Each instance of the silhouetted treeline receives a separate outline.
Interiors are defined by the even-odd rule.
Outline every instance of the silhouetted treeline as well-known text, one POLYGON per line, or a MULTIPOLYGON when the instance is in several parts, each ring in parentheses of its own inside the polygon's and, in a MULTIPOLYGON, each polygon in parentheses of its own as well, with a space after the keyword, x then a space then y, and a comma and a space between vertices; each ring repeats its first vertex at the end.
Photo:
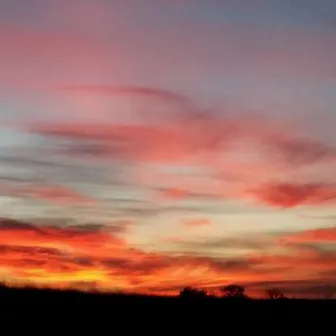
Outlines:
POLYGON ((0 322, 9 322, 12 326, 16 326, 23 321, 31 321, 28 323, 48 323, 49 327, 60 325, 84 326, 88 324, 101 325, 116 325, 121 324, 125 327, 132 325, 139 320, 151 324, 155 321, 162 321, 159 323, 190 323, 190 326, 196 327, 195 323, 206 323, 206 321, 230 321, 234 319, 245 321, 261 321, 270 320, 285 323, 295 320, 323 321, 333 321, 336 308, 336 300, 316 300, 290 299, 282 300, 283 294, 274 289, 268 291, 269 299, 249 299, 245 292, 245 288, 241 286, 232 284, 221 288, 221 298, 203 290, 187 287, 181 290, 180 295, 173 297, 165 297, 144 295, 93 293, 88 293, 72 290, 59 290, 28 288, 9 288, 5 286, 0 286, 0 322))
MULTIPOLYGON (((204 289, 199 289, 191 287, 186 287, 181 290, 178 296, 183 299, 205 299, 212 298, 239 299, 252 299, 247 294, 244 286, 239 285, 235 284, 229 284, 219 289, 215 295, 214 292, 209 292, 204 289)), ((265 291, 265 298, 271 300, 287 299, 284 293, 278 288, 267 288, 265 291)), ((324 295, 323 294, 324 299, 331 299, 334 297, 335 293, 334 287, 329 285, 325 285, 323 289, 324 295)))

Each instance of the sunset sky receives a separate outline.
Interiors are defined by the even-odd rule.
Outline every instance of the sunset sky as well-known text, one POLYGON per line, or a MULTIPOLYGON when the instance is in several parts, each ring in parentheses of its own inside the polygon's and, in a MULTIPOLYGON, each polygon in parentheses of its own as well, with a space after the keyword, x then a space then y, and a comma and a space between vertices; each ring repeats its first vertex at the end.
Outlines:
POLYGON ((289 296, 317 297, 323 294, 324 286, 336 284, 336 61, 336 0, 1 0, 0 13, 0 280, 58 287, 92 288, 159 294, 175 294, 186 285, 216 290, 219 286, 234 282, 245 285, 251 295, 261 296, 267 287, 279 287, 289 296))

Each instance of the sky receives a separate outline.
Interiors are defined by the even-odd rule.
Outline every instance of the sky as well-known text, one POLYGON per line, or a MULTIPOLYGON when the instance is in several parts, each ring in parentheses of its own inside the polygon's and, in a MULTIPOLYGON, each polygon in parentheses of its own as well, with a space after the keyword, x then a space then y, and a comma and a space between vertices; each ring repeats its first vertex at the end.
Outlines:
POLYGON ((334 129, 336 118, 336 1, 329 0, 1 0, 0 9, 0 279, 11 284, 24 283, 61 288, 78 288, 174 295, 186 285, 214 291, 229 283, 243 284, 251 296, 262 296, 266 288, 279 287, 287 296, 318 297, 324 294, 325 286, 336 286, 336 178, 335 174, 336 140, 334 129))

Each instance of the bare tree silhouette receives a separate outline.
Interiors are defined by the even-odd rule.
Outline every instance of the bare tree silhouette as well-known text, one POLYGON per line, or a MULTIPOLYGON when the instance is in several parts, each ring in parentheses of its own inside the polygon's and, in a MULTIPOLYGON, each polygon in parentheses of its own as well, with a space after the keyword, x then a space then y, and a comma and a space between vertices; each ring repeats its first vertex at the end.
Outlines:
POLYGON ((223 294, 224 297, 231 298, 245 298, 247 297, 245 293, 245 288, 242 286, 234 284, 230 284, 226 286, 225 286, 220 289, 223 294))

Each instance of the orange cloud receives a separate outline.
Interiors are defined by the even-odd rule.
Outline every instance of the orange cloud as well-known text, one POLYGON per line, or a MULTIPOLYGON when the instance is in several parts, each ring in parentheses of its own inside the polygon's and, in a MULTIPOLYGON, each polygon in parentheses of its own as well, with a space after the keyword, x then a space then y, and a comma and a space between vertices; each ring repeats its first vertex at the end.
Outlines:
POLYGON ((152 253, 146 253, 130 247, 123 241, 103 233, 86 233, 65 229, 48 228, 44 229, 38 229, 21 225, 21 229, 14 229, 17 237, 13 238, 13 230, 5 227, 0 230, 0 238, 2 254, 0 260, 0 268, 5 271, 12 279, 57 287, 70 286, 75 286, 78 281, 90 284, 94 281, 100 289, 108 289, 121 288, 128 291, 167 293, 173 289, 175 291, 186 283, 198 284, 204 282, 204 284, 212 283, 220 273, 226 269, 231 269, 230 265, 221 264, 206 258, 180 257, 173 257, 152 253))
MULTIPOLYGON (((197 256, 170 256, 165 254, 143 251, 133 247, 124 240, 102 229, 88 229, 35 226, 31 224, 2 219, 0 225, 0 271, 3 276, 14 283, 18 281, 22 283, 28 282, 55 287, 62 287, 66 286, 75 287, 80 283, 82 288, 95 283, 98 289, 105 290, 120 289, 145 293, 161 293, 172 294, 177 292, 182 286, 189 285, 207 288, 215 288, 223 284, 234 281, 245 283, 251 283, 263 281, 284 281, 286 277, 291 279, 295 276, 301 278, 310 275, 314 272, 330 271, 334 269, 333 256, 320 253, 316 251, 305 252, 300 250, 292 255, 263 255, 240 259, 219 259, 197 256)), ((314 274, 318 281, 318 273, 314 274)))

